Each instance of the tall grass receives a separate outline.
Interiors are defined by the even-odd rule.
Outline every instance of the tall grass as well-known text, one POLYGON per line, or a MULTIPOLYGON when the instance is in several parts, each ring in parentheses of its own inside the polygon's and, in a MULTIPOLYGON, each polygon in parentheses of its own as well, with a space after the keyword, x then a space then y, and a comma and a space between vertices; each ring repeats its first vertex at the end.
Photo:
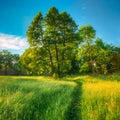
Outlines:
POLYGON ((83 82, 82 89, 82 95, 80 103, 81 103, 81 113, 78 115, 82 115, 81 120, 120 120, 120 82, 117 81, 120 81, 120 77, 119 74, 114 74, 112 75, 105 76, 101 75, 91 75, 79 76, 72 78, 73 80, 81 81, 83 82))
POLYGON ((100 75, 90 75, 72 76, 59 80, 55 80, 51 78, 47 77, 9 77, 1 76, 0 79, 0 120, 120 120, 120 74, 115 74, 106 76, 100 75))
POLYGON ((26 78, 8 77, 0 77, 1 84, 0 85, 0 120, 64 120, 65 118, 65 114, 69 105, 71 102, 72 101, 70 96, 71 96, 73 90, 76 84, 72 82, 57 81, 57 82, 54 80, 47 80, 44 78, 41 79, 43 80, 39 80, 39 78, 35 78, 37 79, 36 81, 33 77, 31 78, 26 78))

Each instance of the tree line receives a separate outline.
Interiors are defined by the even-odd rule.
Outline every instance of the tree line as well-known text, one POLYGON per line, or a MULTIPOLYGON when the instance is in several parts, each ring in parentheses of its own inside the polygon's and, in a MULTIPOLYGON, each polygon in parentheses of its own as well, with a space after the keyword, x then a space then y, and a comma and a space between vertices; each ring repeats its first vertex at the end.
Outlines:
POLYGON ((25 68, 22 68, 22 64, 20 62, 20 58, 19 54, 13 54, 6 50, 1 50, 0 53, 0 75, 24 75, 24 70, 23 69, 25 68))
MULTIPOLYGON (((77 26, 77 25, 70 15, 65 11, 60 13, 57 8, 53 7, 52 6, 44 17, 40 11, 34 18, 29 27, 27 31, 28 42, 30 46, 21 56, 17 57, 12 57, 17 59, 12 59, 12 67, 6 67, 3 62, 0 63, 0 69, 1 67, 0 73, 8 74, 8 68, 13 68, 15 69, 14 66, 17 65, 17 69, 13 72, 14 74, 37 75, 50 75, 56 77, 61 77, 68 74, 85 73, 98 73, 105 74, 113 72, 120 71, 120 47, 110 45, 103 42, 101 38, 96 38, 96 32, 92 26, 90 25, 84 25, 80 27, 77 26), (20 71, 18 73, 14 73, 18 71, 16 70, 20 71), (18 61, 16 62, 13 61, 18 61)), ((1 60, 4 58, 5 54, 3 55, 4 50, 3 52, 0 56, 0 61, 5 61, 6 60, 1 60)))

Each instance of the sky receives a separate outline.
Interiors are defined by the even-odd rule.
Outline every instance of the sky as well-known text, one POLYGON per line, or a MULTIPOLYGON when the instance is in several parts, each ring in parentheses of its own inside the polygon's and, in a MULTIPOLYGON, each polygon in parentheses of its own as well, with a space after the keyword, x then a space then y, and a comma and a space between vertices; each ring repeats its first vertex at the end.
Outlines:
POLYGON ((49 8, 54 6, 54 7, 58 8, 59 12, 66 11, 69 13, 79 27, 83 25, 89 24, 93 26, 93 27, 96 31, 96 37, 102 38, 105 43, 108 43, 113 45, 120 46, 120 0, 0 0, 0 50, 5 49, 6 49, 13 53, 21 54, 23 53, 25 49, 29 47, 27 40, 26 32, 28 28, 28 27, 35 16, 40 10, 44 16, 48 12, 49 8))

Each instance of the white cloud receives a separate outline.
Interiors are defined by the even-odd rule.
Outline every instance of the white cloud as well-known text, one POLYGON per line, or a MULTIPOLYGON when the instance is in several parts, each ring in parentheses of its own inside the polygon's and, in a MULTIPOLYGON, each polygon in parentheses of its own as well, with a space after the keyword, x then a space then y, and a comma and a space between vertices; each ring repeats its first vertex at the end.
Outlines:
POLYGON ((28 39, 17 36, 11 35, 0 33, 0 49, 5 49, 18 50, 22 50, 27 48, 28 46, 27 40, 28 39))

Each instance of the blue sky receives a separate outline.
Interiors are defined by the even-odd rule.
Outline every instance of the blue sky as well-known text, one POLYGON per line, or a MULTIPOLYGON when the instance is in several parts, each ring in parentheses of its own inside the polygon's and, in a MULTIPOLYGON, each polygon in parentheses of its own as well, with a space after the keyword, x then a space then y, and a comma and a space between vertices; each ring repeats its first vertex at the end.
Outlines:
POLYGON ((49 9, 50 7, 54 6, 58 8, 60 12, 65 11, 67 11, 77 23, 77 25, 81 26, 87 24, 91 24, 94 28, 96 31, 96 37, 98 37, 102 38, 104 42, 110 43, 114 45, 119 45, 120 47, 120 0, 0 0, 0 48, 3 49, 7 49, 15 53, 21 53, 25 50, 24 49, 28 47, 28 45, 26 41, 26 32, 29 25, 35 15, 40 11, 45 15, 49 9))

